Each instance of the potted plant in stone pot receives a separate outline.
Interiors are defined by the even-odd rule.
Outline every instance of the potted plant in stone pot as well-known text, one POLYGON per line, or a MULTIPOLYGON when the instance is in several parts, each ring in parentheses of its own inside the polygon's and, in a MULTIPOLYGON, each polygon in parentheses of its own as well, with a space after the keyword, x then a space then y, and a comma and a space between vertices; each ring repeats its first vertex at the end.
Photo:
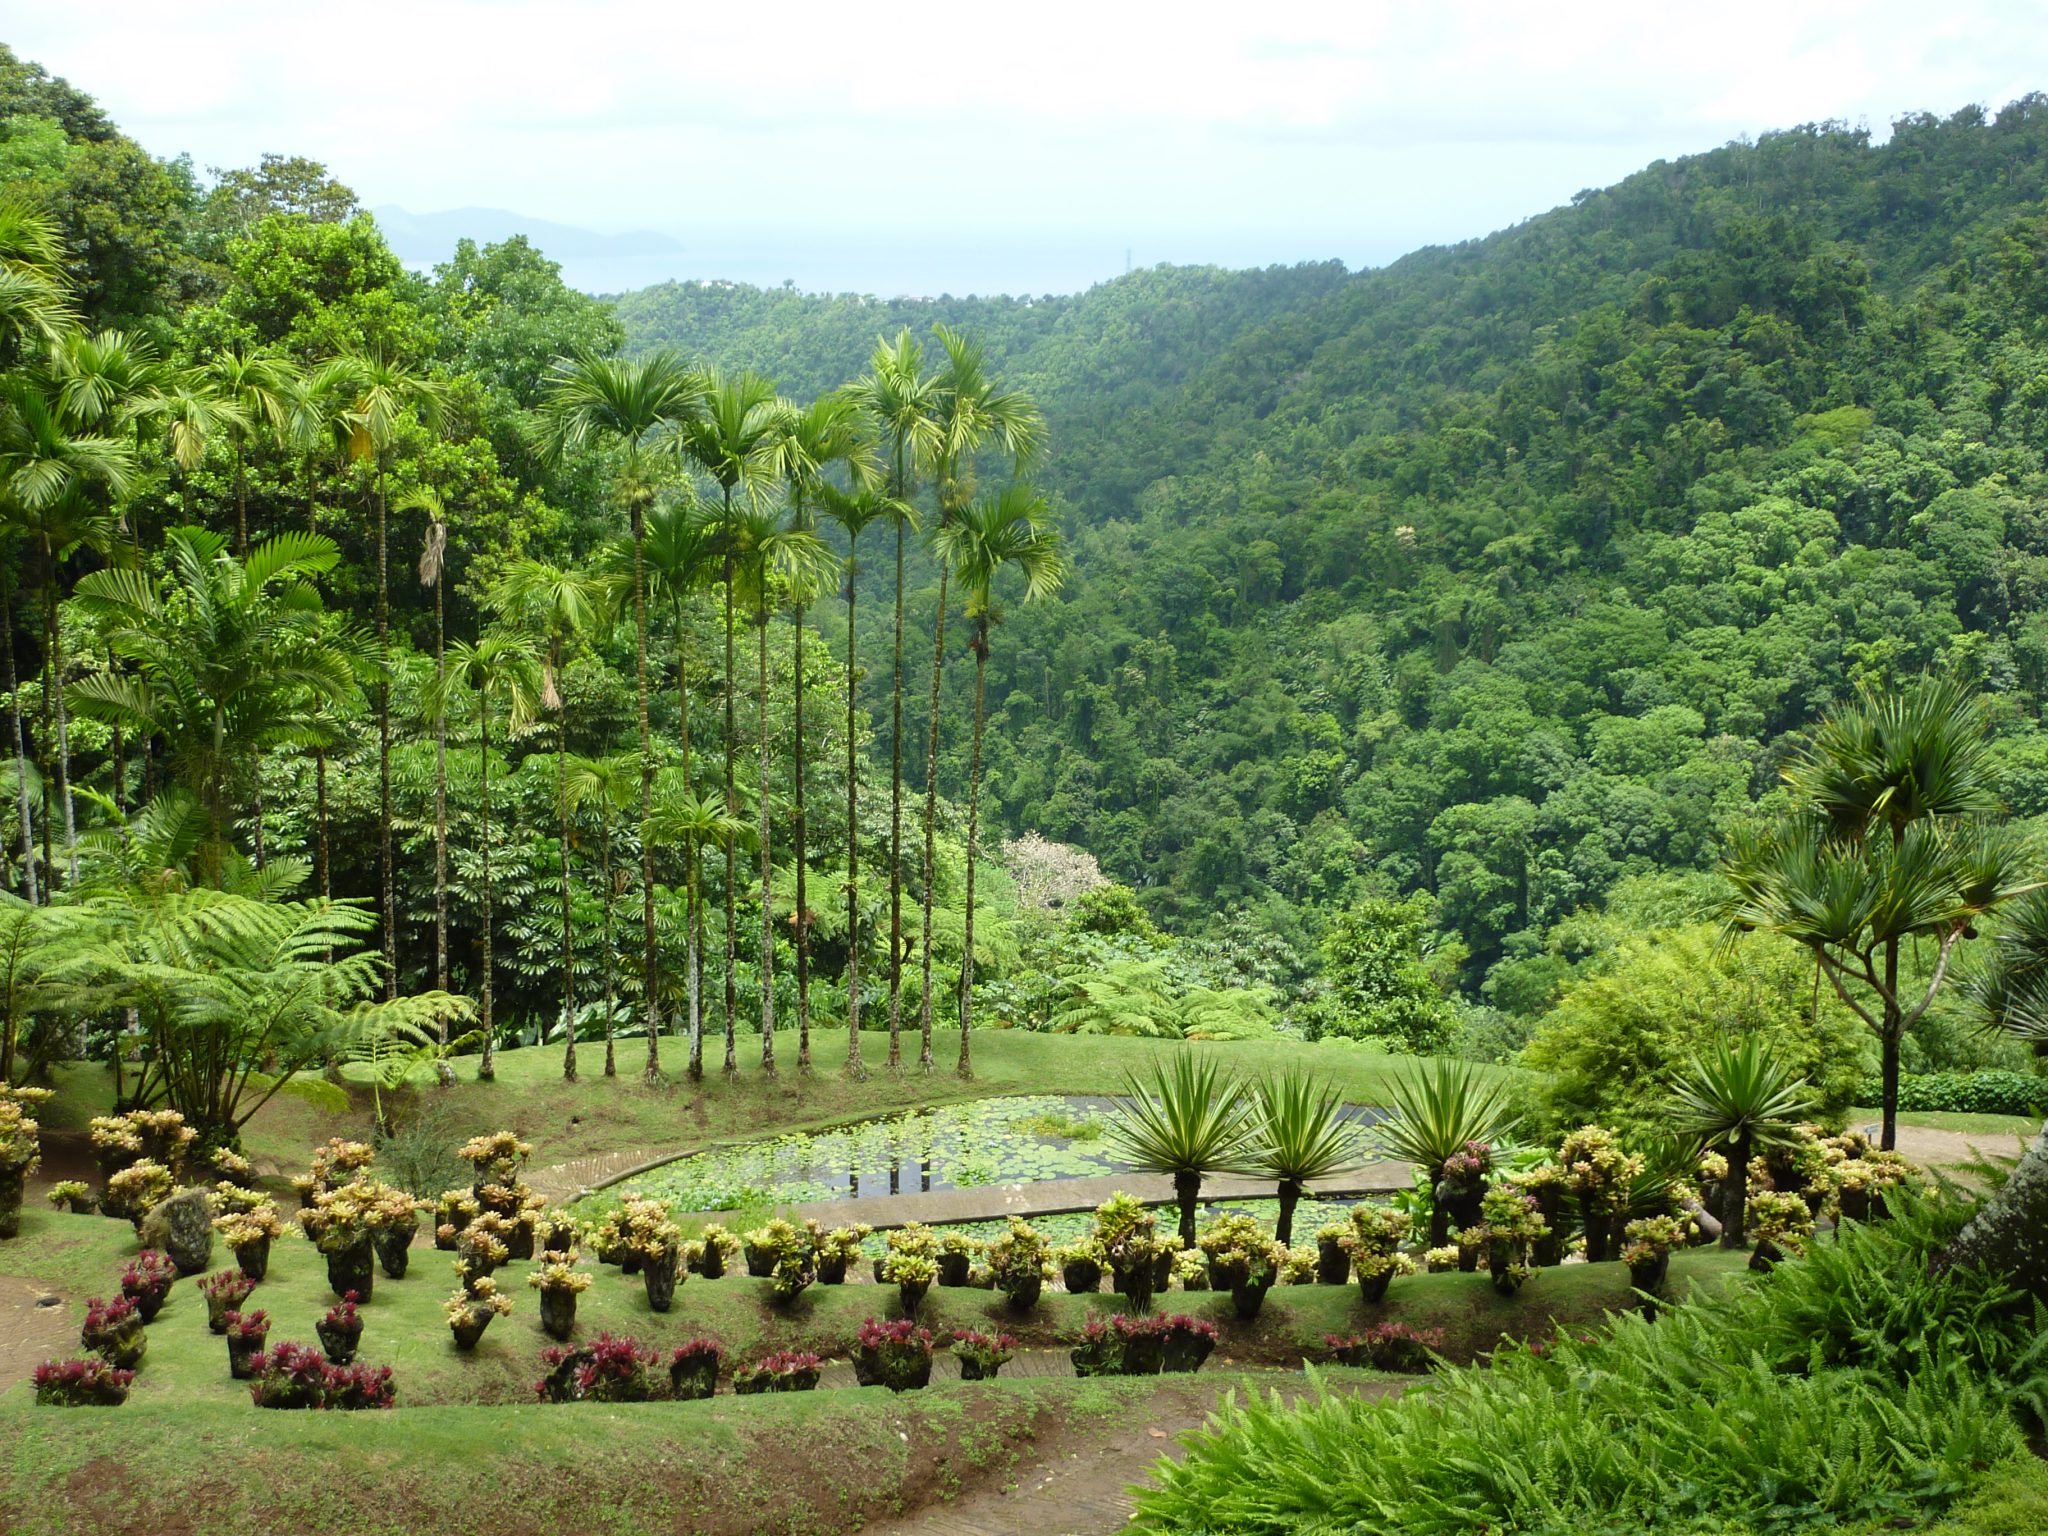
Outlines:
POLYGON ((1197 1244, 1207 1261, 1211 1286, 1231 1293, 1234 1311, 1241 1320, 1250 1321, 1258 1315, 1268 1290, 1275 1283, 1287 1251, 1267 1236, 1255 1219, 1242 1212, 1229 1212, 1216 1219, 1202 1234, 1197 1244))
POLYGON ((1746 1203, 1746 1222, 1749 1236, 1754 1242, 1749 1268, 1759 1272, 1769 1271, 1785 1258, 1803 1253, 1814 1229, 1812 1213, 1805 1200, 1795 1193, 1765 1190, 1750 1195, 1746 1203))
POLYGON ((132 1296, 121 1295, 108 1302, 95 1297, 89 1301, 80 1337, 83 1348, 104 1358, 118 1368, 132 1370, 139 1364, 147 1348, 147 1337, 139 1306, 132 1296))
POLYGON ((1101 1248, 1091 1237, 1058 1247, 1052 1257, 1059 1269, 1063 1287, 1070 1294, 1086 1294, 1099 1292, 1103 1269, 1101 1248))
POLYGON ((264 1351, 269 1329, 269 1320, 265 1311, 257 1309, 249 1312, 229 1311, 225 1318, 225 1334, 231 1378, 246 1381, 253 1375, 253 1360, 264 1351))
POLYGON ((1169 1373, 1190 1373, 1198 1370, 1215 1347, 1219 1333, 1214 1324, 1183 1314, 1174 1314, 1163 1319, 1162 1370, 1169 1373))
POLYGON ((1360 1203, 1349 1212, 1349 1230, 1341 1241, 1359 1286, 1362 1301, 1371 1306, 1383 1301, 1392 1280, 1403 1273, 1413 1273, 1414 1264, 1400 1249, 1414 1228, 1411 1214, 1388 1205, 1360 1203))
POLYGON ((116 1406, 126 1402, 135 1372, 115 1367, 97 1355, 84 1358, 46 1362, 36 1367, 33 1376, 36 1403, 47 1406, 116 1406))
POLYGON ((495 1216, 482 1215, 459 1235, 452 1265, 464 1290, 474 1290, 475 1286, 487 1279, 508 1259, 508 1249, 499 1234, 501 1223, 495 1216))
POLYGON ((373 1227, 373 1243, 380 1266, 387 1277, 396 1281, 405 1277, 409 1265, 410 1249, 420 1225, 420 1205, 411 1195, 387 1185, 378 1185, 381 1220, 373 1227))
POLYGON ((709 1399, 715 1394, 722 1357, 720 1345, 712 1339, 699 1337, 676 1347, 670 1357, 671 1396, 678 1401, 709 1399))
POLYGON ((868 1317, 857 1332, 856 1378, 862 1385, 881 1384, 898 1393, 928 1386, 933 1362, 933 1335, 907 1318, 883 1323, 868 1317))
POLYGON ((1533 1201, 1546 1229, 1545 1235, 1532 1245, 1531 1260, 1538 1267, 1552 1267, 1562 1262, 1570 1228, 1565 1214, 1571 1183, 1563 1168, 1553 1161, 1547 1161, 1533 1168, 1511 1176, 1508 1182, 1533 1201))
POLYGON ((733 1391, 739 1395, 767 1392, 801 1391, 812 1390, 817 1386, 823 1363, 819 1356, 808 1351, 786 1350, 772 1353, 751 1366, 740 1366, 733 1371, 733 1391))
POLYGON ((232 1253, 241 1272, 253 1283, 260 1283, 266 1278, 272 1245, 284 1230, 276 1206, 263 1200, 250 1209, 231 1211, 215 1218, 215 1229, 232 1253))
POLYGON ((460 1233, 481 1213, 481 1207, 467 1189, 449 1189, 437 1198, 434 1209, 434 1243, 438 1250, 453 1252, 460 1233))
POLYGON ((216 1334, 226 1334, 227 1318, 238 1310, 255 1288, 256 1283, 240 1267, 220 1271, 200 1281, 198 1287, 207 1308, 209 1330, 216 1334))
POLYGON ((145 1249, 125 1267, 120 1278, 120 1287, 123 1295, 133 1299, 144 1324, 154 1321, 168 1299, 177 1275, 176 1269, 163 1254, 153 1249, 145 1249))
POLYGON ((330 1365, 320 1351, 303 1344, 284 1342, 252 1358, 249 1365, 252 1401, 260 1408, 287 1410, 325 1407, 330 1365))
POLYGON ((963 1233, 948 1231, 940 1237, 937 1259, 937 1276, 940 1287, 958 1288, 967 1286, 975 1263, 985 1250, 985 1244, 963 1233))
POLYGON ((1163 1316, 1137 1316, 1117 1313, 1111 1320, 1111 1327, 1121 1341, 1121 1372, 1126 1375, 1157 1375, 1163 1370, 1167 1319, 1163 1316))
POLYGON ((1014 1216, 1009 1219, 1007 1230, 987 1245, 988 1266, 996 1288, 1002 1291, 1012 1308, 1018 1311, 1028 1311, 1038 1304, 1044 1287, 1054 1276, 1050 1246, 1038 1230, 1022 1219, 1014 1216))
POLYGON ((549 1373, 536 1383, 536 1393, 544 1402, 646 1402, 655 1398, 661 1378, 659 1351, 643 1347, 633 1339, 601 1332, 594 1341, 580 1347, 548 1347, 541 1353, 549 1373))
POLYGON ((1080 1343, 1069 1353, 1076 1375, 1080 1377, 1122 1375, 1123 1359, 1123 1338, 1111 1325, 1099 1317, 1093 1317, 1085 1325, 1080 1343))
POLYGON ((1497 1294, 1513 1296, 1534 1272, 1530 1259, 1531 1246, 1547 1231, 1534 1200, 1512 1186, 1502 1184, 1489 1191, 1482 1204, 1482 1227, 1491 1282, 1497 1294))
POLYGON ((1628 1269, 1632 1289, 1653 1296, 1662 1289, 1668 1274, 1671 1252, 1688 1241, 1690 1224, 1676 1217, 1661 1214, 1630 1221, 1625 1229, 1625 1240, 1620 1256, 1628 1269))
POLYGON ((899 1306, 906 1318, 913 1317, 938 1276, 938 1264, 936 1259, 925 1254, 912 1252, 889 1255, 885 1282, 897 1286, 899 1306))
POLYGON ((673 1224, 664 1221, 659 1227, 636 1234, 634 1244, 640 1258, 640 1271, 647 1303, 652 1311, 665 1314, 673 1304, 674 1292, 684 1276, 681 1233, 673 1224))
MULTIPOLYGON (((55 1208, 77 1214, 90 1214, 95 1210, 97 1202, 90 1185, 81 1180, 63 1180, 53 1185, 46 1193, 46 1199, 55 1208)), ((6 1192, 0 1188, 0 1206, 4 1206, 6 1192)), ((4 1211, 0 1211, 0 1229, 5 1225, 4 1211)), ((4 1171, 0 1171, 0 1184, 4 1184, 4 1171)))
POLYGON ((727 1273, 734 1258, 741 1253, 741 1240, 721 1224, 714 1223, 705 1227, 698 1240, 701 1249, 693 1266, 694 1272, 706 1279, 719 1279, 727 1273))
POLYGON ((1317 1259, 1317 1283, 1340 1286, 1349 1282, 1351 1261, 1343 1242, 1351 1230, 1346 1222, 1330 1222, 1317 1229, 1315 1236, 1317 1259))
POLYGON ((952 1347, 963 1381, 996 1380, 1002 1365, 1014 1357, 1018 1340, 1006 1333, 998 1333, 992 1336, 975 1330, 954 1331, 952 1347))
POLYGON ((491 1321, 497 1316, 509 1315, 513 1308, 511 1298, 501 1293, 490 1275, 485 1275, 470 1284, 461 1287, 443 1304, 455 1346, 462 1353, 474 1350, 491 1321))
POLYGON ((1127 1193, 1117 1192, 1096 1209, 1094 1237, 1116 1293, 1126 1297, 1135 1311, 1145 1311, 1161 1283, 1159 1271, 1162 1258, 1168 1262, 1180 1245, 1174 1240, 1157 1238, 1155 1215, 1140 1201, 1127 1193))
POLYGON ((103 1214, 127 1219, 138 1233, 150 1209, 171 1195, 174 1186, 171 1172, 158 1162, 144 1160, 121 1169, 107 1179, 99 1206, 103 1214))
POLYGON ((864 1241, 874 1230, 869 1224, 859 1223, 822 1232, 815 1244, 816 1267, 818 1284, 838 1285, 844 1282, 849 1265, 859 1258, 864 1241))
POLYGON ((1178 1284, 1182 1292, 1201 1292, 1210 1289, 1207 1257, 1198 1248, 1181 1251, 1173 1255, 1173 1263, 1170 1279, 1178 1284))
POLYGON ((327 1311, 316 1325, 316 1332, 326 1358, 335 1365, 348 1365, 354 1360, 363 1330, 363 1321, 359 1312, 356 1298, 352 1294, 344 1297, 327 1311))
POLYGON ((1565 1138, 1557 1157, 1570 1188, 1578 1200, 1587 1262, 1602 1262, 1612 1258, 1632 1183, 1642 1171, 1642 1159, 1624 1151, 1614 1133, 1597 1125, 1586 1125, 1565 1138))
POLYGON ((528 1284, 539 1291, 540 1327, 545 1334, 559 1341, 566 1341, 573 1331, 578 1300, 581 1293, 589 1288, 593 1278, 588 1272, 577 1267, 577 1255, 572 1251, 550 1251, 543 1254, 537 1268, 528 1275, 528 1284))
POLYGON ((376 1266, 375 1238, 390 1217, 384 1186, 361 1180, 315 1192, 312 1204, 298 1212, 302 1227, 326 1260, 329 1287, 338 1298, 354 1291, 364 1303, 371 1298, 376 1266))

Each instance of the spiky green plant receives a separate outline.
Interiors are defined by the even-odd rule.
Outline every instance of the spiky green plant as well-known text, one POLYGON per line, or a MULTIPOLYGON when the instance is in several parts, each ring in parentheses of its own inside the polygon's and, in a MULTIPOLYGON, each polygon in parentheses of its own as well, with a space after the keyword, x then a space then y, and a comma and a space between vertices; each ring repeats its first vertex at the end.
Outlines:
POLYGON ((1327 1082, 1302 1069, 1261 1077, 1253 1086, 1250 1096, 1253 1131, 1246 1155, 1249 1166, 1277 1181, 1279 1205, 1275 1234, 1277 1242, 1290 1244, 1294 1210, 1309 1184, 1358 1161, 1358 1139, 1353 1126, 1343 1117, 1341 1097, 1327 1082))
MULTIPOLYGON (((1394 1080, 1386 1095, 1388 1116, 1374 1128, 1374 1141, 1382 1155, 1422 1167, 1433 1186, 1441 1180, 1445 1163, 1472 1142, 1495 1144, 1513 1129, 1516 1119, 1505 1083, 1488 1080, 1475 1066, 1451 1060, 1430 1060, 1394 1080)), ((1442 1211, 1432 1219, 1432 1243, 1441 1241, 1442 1211)))
POLYGON ((1735 1043, 1719 1040, 1695 1058, 1686 1072, 1672 1085, 1674 1121, 1681 1130, 1697 1133, 1726 1150, 1729 1166, 1724 1188, 1722 1246, 1732 1248, 1743 1247, 1749 1158, 1755 1150, 1787 1140, 1793 1127, 1812 1113, 1813 1101, 1807 1080, 1776 1061, 1759 1038, 1751 1037, 1735 1043))
POLYGON ((1238 1084, 1224 1075, 1217 1063, 1183 1050, 1157 1069, 1148 1082, 1127 1074, 1125 1095, 1117 1101, 1105 1138, 1138 1170, 1168 1175, 1173 1179, 1179 1211, 1179 1231, 1182 1248, 1194 1245, 1196 1204, 1204 1175, 1241 1169, 1252 1132, 1251 1107, 1238 1084))

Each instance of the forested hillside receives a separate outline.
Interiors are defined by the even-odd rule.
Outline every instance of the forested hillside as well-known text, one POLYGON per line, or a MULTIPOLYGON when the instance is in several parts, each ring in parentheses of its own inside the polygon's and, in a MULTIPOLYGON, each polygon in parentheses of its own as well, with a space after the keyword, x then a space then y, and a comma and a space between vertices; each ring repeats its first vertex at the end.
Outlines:
MULTIPOLYGON (((1998 697, 2007 795, 2022 817, 2048 811, 2048 743, 2037 730, 2048 626, 2036 611, 2048 540, 2042 508, 2048 366, 2048 101, 2032 96, 1997 112, 1902 120, 1882 145, 1841 126, 1803 128, 1663 164, 1494 236, 1345 279, 1331 266, 1242 274, 1159 268, 1066 300, 883 302, 699 284, 647 290, 619 301, 631 346, 660 341, 786 369, 800 389, 854 376, 878 333, 940 321, 973 327, 1012 376, 1038 393, 1054 431, 1041 478, 1060 495, 1076 568, 1061 601, 1014 613, 991 667, 990 789, 1001 821, 1085 845, 1174 927, 1253 926, 1305 956, 1334 912, 1362 897, 1426 890, 1468 991, 1523 1013, 1541 1010, 1574 959, 1566 917, 1634 874, 1711 868, 1732 820, 1770 793, 1790 737, 1861 681, 1959 667, 1998 697)), ((965 693, 941 710, 948 783, 964 777, 965 693)))

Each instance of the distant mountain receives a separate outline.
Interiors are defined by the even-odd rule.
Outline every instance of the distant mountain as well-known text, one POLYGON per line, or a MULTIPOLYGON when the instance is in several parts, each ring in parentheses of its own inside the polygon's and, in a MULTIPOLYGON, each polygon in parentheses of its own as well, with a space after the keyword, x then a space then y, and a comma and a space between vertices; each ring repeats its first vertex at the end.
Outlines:
POLYGON ((425 268, 448 259, 459 239, 468 238, 485 245, 522 234, 562 268, 565 281, 590 292, 620 292, 681 276, 685 245, 671 236, 644 229, 613 235, 494 208, 468 208, 416 214, 389 204, 371 210, 393 251, 410 266, 425 268))

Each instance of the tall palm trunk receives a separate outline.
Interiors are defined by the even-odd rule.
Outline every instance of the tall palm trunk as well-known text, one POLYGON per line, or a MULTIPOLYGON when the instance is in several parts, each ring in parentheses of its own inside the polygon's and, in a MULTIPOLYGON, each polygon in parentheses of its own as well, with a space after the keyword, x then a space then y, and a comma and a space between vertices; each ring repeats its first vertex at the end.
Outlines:
POLYGON ((966 867, 964 938, 959 997, 960 1047, 957 1073, 964 1080, 972 1077, 970 1044, 973 994, 975 892, 975 868, 978 838, 978 797, 985 714, 985 674, 989 645, 988 627, 985 620, 980 626, 972 644, 976 660, 976 676, 972 743, 970 758, 969 808, 966 867))
POLYGON ((807 845, 805 819, 804 706, 803 647, 805 608, 800 605, 793 615, 793 728, 794 750, 793 777, 795 866, 795 937, 799 1030, 799 1069, 807 1072, 811 1066, 809 970, 809 910, 807 904, 807 845))
MULTIPOLYGON (((735 770, 736 718, 734 647, 734 559, 728 551, 723 561, 724 639, 724 800, 728 823, 720 838, 725 864, 724 887, 724 1003, 725 1073, 736 1072, 736 877, 735 847, 730 825, 737 815, 735 770)), ((730 499, 728 491, 726 498, 729 521, 730 499)))
POLYGON ((652 818, 654 771, 651 738, 647 650, 646 590, 644 559, 645 517, 635 474, 631 524, 633 559, 633 593, 636 639, 636 676, 641 785, 641 832, 643 927, 643 981, 647 1055, 644 1075, 649 1082, 660 1080, 659 1043, 659 954, 655 912, 653 846, 647 827, 652 818))
POLYGON ((762 1055, 763 1070, 773 1075, 775 1068, 773 1036, 774 1027, 773 974, 774 947, 770 807, 770 766, 768 714, 768 640, 769 614, 765 591, 767 572, 761 571, 762 591, 757 602, 757 748, 760 798, 758 836, 759 841, 762 919, 760 964, 762 1055))
MULTIPOLYGON (((45 734, 54 746, 54 777, 64 832, 64 847, 68 882, 77 883, 76 824, 69 770, 68 721, 60 624, 56 597, 58 574, 54 550, 46 539, 44 545, 46 565, 44 703, 45 734)), ((46 801, 44 859, 46 872, 53 870, 50 820, 46 801)))
POLYGON ((1898 990, 1899 940, 1894 936, 1885 944, 1884 963, 1885 992, 1883 997, 1881 1051, 1881 1150, 1896 1150, 1901 1046, 1903 1031, 1901 1011, 1897 1002, 1898 990))
MULTIPOLYGON (((696 844, 693 838, 684 838, 684 856, 687 1029, 689 1042, 687 1075, 692 1082, 701 1082, 703 1074, 703 1042, 701 1000, 701 915, 699 911, 696 844)), ((676 667, 680 736, 682 785, 686 793, 692 793, 692 743, 689 689, 687 675, 688 650, 683 631, 684 619, 682 605, 679 599, 672 604, 676 638, 676 667)))
POLYGON ((846 756, 847 874, 847 964, 848 1074, 858 1080, 867 1076, 861 1057, 860 1035, 858 809, 856 725, 856 688, 855 571, 850 548, 845 594, 847 607, 846 720, 845 742, 846 756))
POLYGON ((939 735, 939 705, 943 670, 950 564, 941 560, 934 656, 930 687, 927 768, 925 792, 921 953, 921 1071, 933 1071, 932 951, 935 886, 936 781, 939 735))
MULTIPOLYGON (((315 748, 316 772, 316 852, 317 874, 323 900, 332 900, 327 779, 328 777, 328 755, 325 746, 315 748)), ((442 985, 445 991, 446 984, 444 975, 442 985)), ((444 1024, 442 1031, 445 1038, 446 1029, 444 1024)))
MULTIPOLYGON (((891 751, 892 783, 890 861, 889 1017, 888 1065, 892 1072, 901 1070, 901 975, 902 703, 904 631, 904 593, 905 529, 900 519, 896 525, 894 631, 891 751)), ((901 494, 903 448, 899 439, 897 450, 897 494, 901 494)))
MULTIPOLYGON (((436 987, 446 993, 450 985, 449 969, 448 846, 446 720, 444 709, 435 710, 435 903, 436 987)), ((437 691, 445 687, 445 632, 444 575, 437 563, 434 585, 435 613, 435 668, 437 691)), ((444 1016, 439 1025, 441 1043, 446 1046, 449 1026, 444 1016)))
POLYGON ((576 995, 571 890, 570 855, 566 767, 566 706, 557 715, 557 784, 558 840, 560 873, 562 990, 562 1017, 566 1040, 563 1070, 565 1081, 577 1081, 575 1001, 576 995))
POLYGON ((605 990, 605 1057, 604 1074, 607 1078, 616 1077, 615 1047, 616 971, 613 941, 615 888, 611 846, 611 807, 608 801, 601 800, 601 858, 604 894, 602 919, 605 990))
POLYGON ((247 486, 243 448, 237 441, 234 454, 235 472, 234 478, 237 514, 236 554, 238 558, 246 559, 248 552, 247 503, 247 486))
POLYGON ((391 658, 389 629, 388 520, 381 462, 376 469, 373 497, 375 502, 378 587, 376 608, 379 669, 378 706, 380 813, 379 833, 381 902, 387 999, 395 1001, 399 990, 394 844, 392 827, 391 748, 391 658))
POLYGON ((11 580, 0 579, 0 652, 4 652, 5 673, 0 679, 6 689, 8 725, 15 762, 24 897, 32 906, 40 900, 36 871, 33 818, 28 783, 28 765, 25 736, 19 705, 19 683, 14 642, 13 617, 10 602, 11 580))
POLYGON ((493 942, 494 896, 491 865, 492 815, 488 737, 488 693, 479 690, 479 714, 482 904, 480 1018, 483 1035, 482 1055, 477 1074, 480 1080, 492 1080, 495 1074, 495 1051, 493 1009, 493 942))

